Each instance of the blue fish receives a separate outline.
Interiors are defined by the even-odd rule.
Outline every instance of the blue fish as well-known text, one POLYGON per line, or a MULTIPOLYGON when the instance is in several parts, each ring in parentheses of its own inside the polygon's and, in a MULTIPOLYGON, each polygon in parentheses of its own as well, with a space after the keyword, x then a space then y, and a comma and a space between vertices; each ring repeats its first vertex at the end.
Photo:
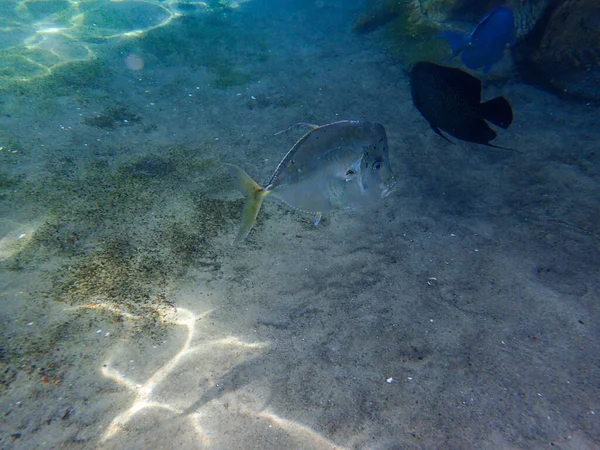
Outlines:
POLYGON ((450 59, 462 52, 461 58, 466 67, 474 69, 484 68, 484 72, 488 72, 494 64, 501 60, 507 47, 515 44, 515 28, 513 10, 507 6, 497 6, 492 9, 476 26, 472 32, 468 35, 458 32, 443 32, 438 36, 447 39, 451 46, 453 53, 450 59))

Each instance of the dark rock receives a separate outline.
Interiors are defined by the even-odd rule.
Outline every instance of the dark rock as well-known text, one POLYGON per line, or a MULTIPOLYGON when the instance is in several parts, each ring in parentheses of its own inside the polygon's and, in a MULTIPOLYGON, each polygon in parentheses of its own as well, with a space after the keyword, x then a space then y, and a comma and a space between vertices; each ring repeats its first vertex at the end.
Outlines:
POLYGON ((600 100, 600 3, 596 0, 558 0, 551 3, 546 12, 529 34, 516 47, 514 53, 515 62, 525 81, 545 87, 555 92, 569 95, 588 100, 600 100))

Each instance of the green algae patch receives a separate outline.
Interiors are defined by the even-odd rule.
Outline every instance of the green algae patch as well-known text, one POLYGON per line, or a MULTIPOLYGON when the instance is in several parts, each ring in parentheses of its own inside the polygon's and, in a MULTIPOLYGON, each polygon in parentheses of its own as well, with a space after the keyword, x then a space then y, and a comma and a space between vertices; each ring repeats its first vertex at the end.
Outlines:
POLYGON ((229 188, 229 180, 224 172, 215 171, 217 161, 185 148, 171 148, 156 153, 125 158, 118 164, 97 160, 82 169, 81 174, 65 177, 60 163, 48 177, 26 184, 28 198, 47 207, 48 214, 24 246, 1 264, 7 269, 20 271, 37 269, 45 272, 49 283, 47 295, 51 298, 77 306, 96 305, 144 318, 155 318, 162 308, 169 307, 168 293, 171 287, 191 269, 206 271, 217 277, 221 271, 213 240, 224 230, 231 230, 237 223, 244 199, 224 200, 211 194, 229 188))
POLYGON ((6 195, 4 191, 16 188, 18 186, 23 182, 24 176, 22 175, 16 175, 9 173, 5 168, 0 168, 0 196, 6 195))
POLYGON ((126 125, 130 125, 141 122, 141 118, 132 112, 127 108, 123 106, 113 106, 111 107, 105 108, 103 112, 94 116, 88 117, 83 120, 84 124, 104 129, 108 129, 110 130, 114 129, 118 126, 126 125))
POLYGON ((242 71, 225 61, 222 61, 218 64, 214 64, 210 67, 214 72, 213 86, 219 89, 226 89, 230 87, 243 85, 252 81, 254 78, 250 73, 242 71))
POLYGON ((220 268, 216 252, 212 249, 211 240, 222 230, 223 226, 239 214, 243 202, 225 202, 213 199, 202 199, 197 202, 189 217, 181 218, 170 216, 162 217, 149 233, 142 239, 129 233, 118 233, 109 235, 90 251, 78 258, 73 258, 52 274, 52 285, 51 296, 59 300, 78 305, 101 303, 139 317, 154 317, 161 307, 170 305, 167 294, 172 284, 186 276, 187 269, 194 268, 209 271, 218 276, 220 268))
POLYGON ((66 271, 59 271, 54 277, 53 293, 55 298, 74 304, 79 304, 97 301, 111 301, 120 305, 130 312, 140 314, 147 313, 148 306, 152 306, 152 296, 157 293, 157 288, 165 287, 169 276, 169 266, 164 264, 164 259, 160 254, 133 245, 126 236, 113 235, 104 240, 99 247, 91 250, 89 254, 78 260, 71 262, 66 271))
MULTIPOLYGON (((176 27, 166 27, 155 30, 135 44, 143 49, 142 53, 154 55, 164 65, 185 65, 192 68, 203 68, 208 72, 210 85, 218 89, 225 89, 246 84, 258 78, 257 71, 260 64, 268 59, 268 47, 257 33, 251 32, 251 28, 238 24, 234 15, 225 18, 221 13, 184 17, 179 20, 176 27)), ((128 47, 124 47, 122 51, 129 51, 128 47)))
POLYGON ((438 37, 442 29, 435 24, 421 17, 419 13, 414 9, 410 9, 406 14, 402 14, 390 24, 385 33, 385 37, 388 42, 388 49, 394 56, 399 58, 409 67, 421 60, 436 61, 441 61, 449 55, 449 49, 446 42, 438 37))
POLYGON ((114 72, 100 59, 95 58, 81 61, 74 61, 61 64, 27 80, 13 79, 0 79, 0 88, 24 96, 34 96, 40 99, 52 99, 56 97, 71 95, 77 97, 92 89, 104 87, 114 72))
POLYGON ((428 14, 423 13, 424 6, 419 3, 408 1, 385 0, 381 1, 372 0, 368 2, 363 13, 357 18, 352 26, 353 32, 366 33, 382 28, 381 39, 391 55, 403 61, 408 67, 420 60, 440 61, 448 56, 448 47, 444 40, 437 38, 442 29, 428 14))

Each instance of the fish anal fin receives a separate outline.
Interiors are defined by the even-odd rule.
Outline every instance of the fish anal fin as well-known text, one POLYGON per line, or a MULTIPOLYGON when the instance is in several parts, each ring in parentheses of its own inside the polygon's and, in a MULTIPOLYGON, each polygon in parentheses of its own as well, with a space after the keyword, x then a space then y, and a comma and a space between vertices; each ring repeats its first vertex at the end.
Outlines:
POLYGON ((241 225, 235 238, 232 243, 233 246, 245 239, 254 225, 258 214, 262 205, 264 198, 270 191, 266 190, 256 183, 248 174, 238 167, 232 164, 227 163, 223 163, 233 177, 237 186, 243 194, 247 196, 248 198, 242 213, 241 225))
POLYGON ((523 154, 523 152, 519 150, 507 147, 495 145, 488 142, 489 143, 483 144, 490 147, 504 150, 511 151, 518 153, 523 154))
POLYGON ((453 145, 454 145, 454 142, 453 142, 446 137, 441 131, 440 129, 432 125, 431 127, 433 131, 449 143, 453 145))

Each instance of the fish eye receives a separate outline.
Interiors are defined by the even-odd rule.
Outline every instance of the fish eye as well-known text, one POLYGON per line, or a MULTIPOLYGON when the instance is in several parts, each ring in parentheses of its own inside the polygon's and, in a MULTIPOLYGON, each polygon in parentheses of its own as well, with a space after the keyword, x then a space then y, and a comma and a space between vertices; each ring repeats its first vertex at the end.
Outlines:
POLYGON ((382 163, 379 161, 378 161, 374 163, 372 167, 374 171, 380 171, 382 167, 382 163))

